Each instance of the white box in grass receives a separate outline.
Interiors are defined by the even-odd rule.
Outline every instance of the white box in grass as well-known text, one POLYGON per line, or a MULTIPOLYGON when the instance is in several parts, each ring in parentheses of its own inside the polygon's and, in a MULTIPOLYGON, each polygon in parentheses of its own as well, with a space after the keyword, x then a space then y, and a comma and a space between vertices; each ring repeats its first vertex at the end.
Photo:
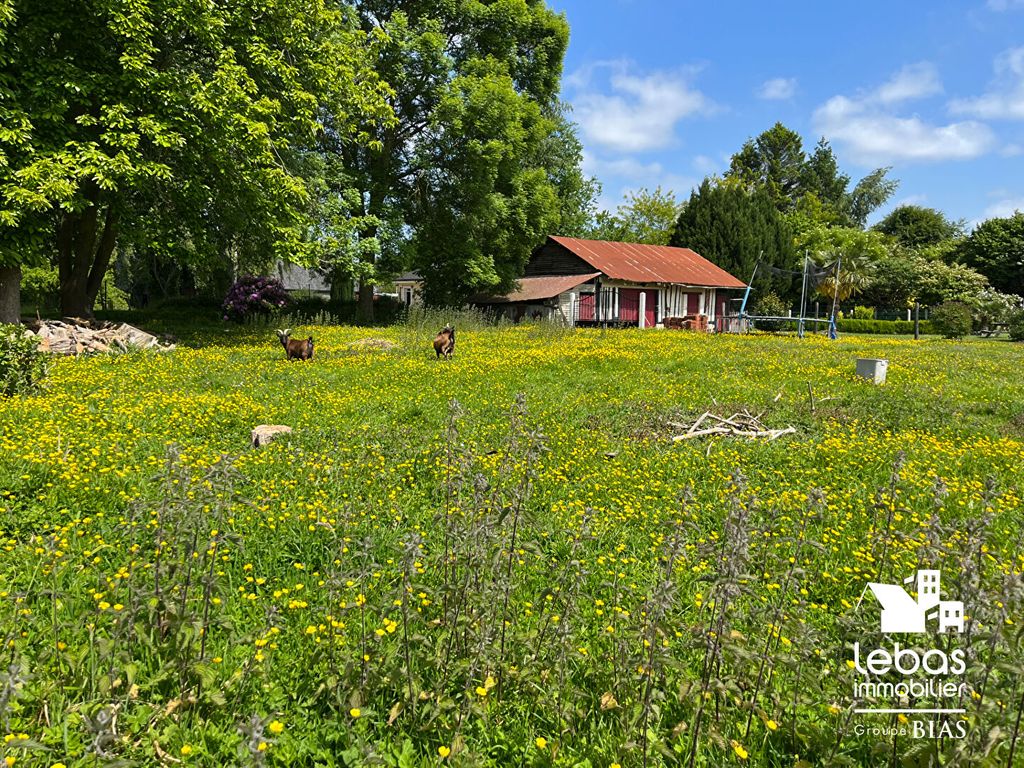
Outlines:
POLYGON ((888 363, 887 359, 859 358, 856 361, 856 374, 860 377, 873 381, 873 383, 878 384, 884 383, 886 379, 888 363))

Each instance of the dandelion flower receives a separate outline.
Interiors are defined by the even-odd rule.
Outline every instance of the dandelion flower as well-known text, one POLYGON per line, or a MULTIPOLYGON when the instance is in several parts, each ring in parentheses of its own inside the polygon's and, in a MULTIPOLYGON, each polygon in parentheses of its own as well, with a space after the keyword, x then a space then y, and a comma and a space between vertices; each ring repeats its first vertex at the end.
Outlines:
POLYGON ((535 741, 536 746, 541 750, 546 749, 547 745, 547 740, 543 737, 537 737, 535 741))
POLYGON ((351 708, 349 713, 352 718, 358 719, 362 714, 360 708, 351 708))
POLYGON ((451 754, 451 750, 447 745, 442 745, 438 747, 438 753, 441 758, 447 758, 451 754))
POLYGON ((732 740, 731 745, 734 751, 738 757, 742 760, 746 760, 749 755, 748 751, 736 740, 732 740))
POLYGON ((284 723, 278 720, 274 720, 269 724, 268 728, 271 733, 275 735, 278 735, 282 733, 284 729, 284 723))

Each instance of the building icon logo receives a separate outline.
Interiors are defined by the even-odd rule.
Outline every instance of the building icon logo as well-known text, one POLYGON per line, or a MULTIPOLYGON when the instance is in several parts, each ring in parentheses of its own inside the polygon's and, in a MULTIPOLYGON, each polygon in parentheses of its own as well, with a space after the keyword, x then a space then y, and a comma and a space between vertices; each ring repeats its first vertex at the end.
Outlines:
POLYGON ((903 586, 895 584, 869 583, 868 586, 882 607, 881 620, 881 631, 885 633, 925 633, 928 619, 937 620, 938 630, 941 634, 951 630, 962 633, 964 621, 962 601, 943 601, 940 597, 940 586, 941 570, 918 570, 916 575, 903 580, 903 584, 910 584, 916 580, 917 601, 913 599, 903 586))

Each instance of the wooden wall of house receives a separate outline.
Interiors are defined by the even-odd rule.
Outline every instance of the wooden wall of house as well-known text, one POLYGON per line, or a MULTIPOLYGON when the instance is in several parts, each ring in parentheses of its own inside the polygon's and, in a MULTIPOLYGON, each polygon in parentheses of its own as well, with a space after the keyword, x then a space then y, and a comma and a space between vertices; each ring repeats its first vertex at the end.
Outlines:
POLYGON ((712 288, 695 287, 691 286, 636 283, 613 280, 607 280, 603 282, 604 289, 625 288, 654 289, 659 291, 656 320, 661 323, 666 317, 680 317, 687 315, 702 313, 714 319, 716 306, 715 301, 716 290, 712 288), (701 295, 695 304, 696 295, 701 295))
POLYGON ((561 319, 567 324, 573 324, 573 320, 574 300, 578 300, 578 293, 571 291, 561 293, 557 298, 559 307, 558 311, 561 319))
POLYGON ((667 317, 682 317, 685 313, 685 289, 676 285, 671 285, 663 289, 661 305, 663 309, 660 313, 659 321, 667 317))
POLYGON ((549 240, 535 250, 525 268, 524 276, 564 275, 583 274, 593 273, 597 271, 594 267, 558 243, 549 240))

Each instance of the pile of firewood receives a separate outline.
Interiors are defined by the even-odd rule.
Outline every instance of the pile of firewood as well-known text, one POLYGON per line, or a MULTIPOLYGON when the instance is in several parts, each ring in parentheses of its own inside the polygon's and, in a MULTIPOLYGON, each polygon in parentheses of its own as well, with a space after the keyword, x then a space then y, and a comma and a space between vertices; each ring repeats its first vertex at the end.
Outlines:
POLYGON ((795 427, 790 426, 784 429, 769 429, 760 420, 760 416, 754 416, 745 409, 727 418, 706 411, 691 424, 668 422, 674 428, 685 430, 684 433, 672 437, 675 442, 715 435, 725 435, 745 437, 752 439, 763 438, 769 440, 774 440, 784 435, 796 433, 795 427))
POLYGON ((29 324, 26 332, 38 338, 40 348, 53 354, 78 355, 85 353, 124 353, 134 349, 153 349, 164 351, 173 350, 175 345, 162 343, 157 337, 125 323, 96 322, 88 324, 76 321, 41 320, 29 324))

